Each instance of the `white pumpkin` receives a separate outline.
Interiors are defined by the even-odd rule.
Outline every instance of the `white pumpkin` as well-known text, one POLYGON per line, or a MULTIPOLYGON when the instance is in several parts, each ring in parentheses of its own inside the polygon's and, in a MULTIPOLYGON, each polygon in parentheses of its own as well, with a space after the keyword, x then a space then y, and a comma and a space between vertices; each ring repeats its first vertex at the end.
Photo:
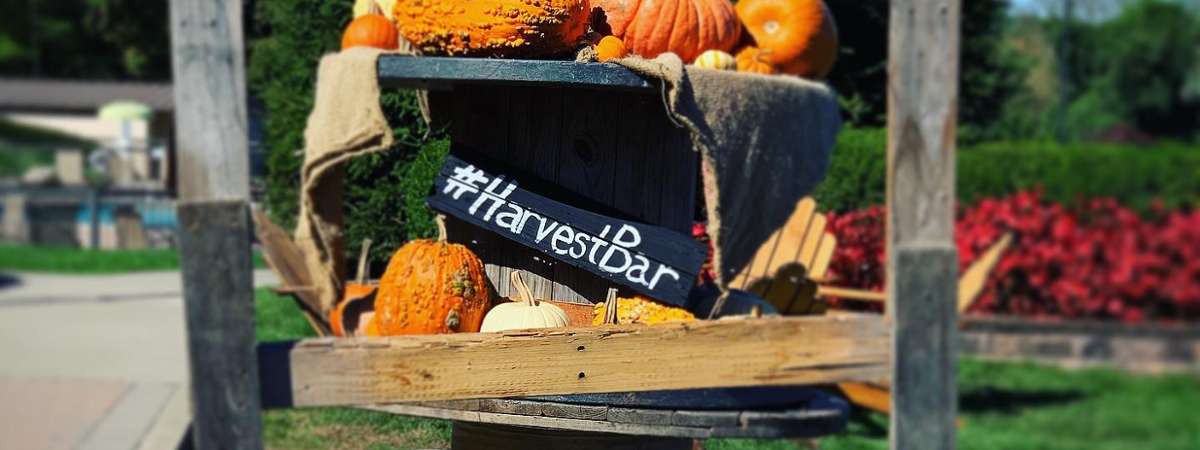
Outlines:
POLYGON ((482 323, 480 332, 495 332, 508 330, 542 328, 550 328, 565 327, 569 325, 570 321, 567 315, 562 309, 555 305, 535 299, 527 285, 521 279, 520 272, 514 270, 511 274, 512 285, 521 297, 520 301, 514 301, 495 306, 486 315, 482 323))
POLYGON ((728 53, 718 50, 708 50, 699 55, 692 64, 697 67, 718 70, 737 70, 737 63, 735 58, 728 53))

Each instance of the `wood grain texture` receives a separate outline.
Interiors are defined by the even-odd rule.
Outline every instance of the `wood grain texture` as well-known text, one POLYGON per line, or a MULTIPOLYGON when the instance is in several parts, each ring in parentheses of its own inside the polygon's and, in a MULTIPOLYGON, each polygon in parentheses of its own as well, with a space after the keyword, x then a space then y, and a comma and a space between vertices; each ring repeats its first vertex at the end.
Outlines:
POLYGON ((249 206, 243 201, 185 202, 178 207, 179 234, 192 396, 194 444, 197 449, 257 449, 262 447, 259 415, 261 411, 259 377, 256 358, 249 206))
POLYGON ((891 0, 888 68, 887 231, 888 248, 887 291, 889 298, 886 310, 894 324, 892 413, 889 442, 893 450, 947 450, 955 448, 956 392, 954 362, 956 355, 956 291, 957 254, 953 238, 961 9, 961 0, 891 0))
POLYGON ((319 406, 477 398, 764 385, 788 385, 877 379, 886 375, 889 339, 887 328, 878 316, 846 316, 840 317, 769 318, 751 321, 713 321, 646 326, 631 325, 549 330, 530 330, 485 334, 460 334, 378 339, 316 339, 300 341, 291 354, 295 404, 302 406, 319 406))
POLYGON ((230 199, 249 199, 249 166, 241 0, 170 0, 170 13, 176 129, 176 154, 178 158, 179 195, 182 200, 230 199))

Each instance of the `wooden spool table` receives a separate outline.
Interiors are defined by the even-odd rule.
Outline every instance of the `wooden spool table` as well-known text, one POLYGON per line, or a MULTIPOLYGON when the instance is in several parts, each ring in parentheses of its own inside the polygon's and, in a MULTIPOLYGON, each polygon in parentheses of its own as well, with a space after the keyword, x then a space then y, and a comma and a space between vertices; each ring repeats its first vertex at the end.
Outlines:
MULTIPOLYGON (((379 81, 384 88, 429 88, 437 106, 450 113, 452 160, 464 160, 499 172, 549 200, 605 217, 651 225, 688 238, 698 213, 699 157, 686 130, 673 124, 666 115, 659 85, 613 64, 582 64, 566 61, 537 61, 383 56, 378 63, 379 81)), ((454 448, 547 448, 568 445, 574 448, 692 448, 692 439, 716 437, 812 437, 841 431, 849 409, 843 400, 815 387, 762 387, 558 396, 517 399, 479 400, 369 406, 380 411, 454 420, 454 448)), ((602 299, 613 282, 525 245, 450 213, 447 239, 469 246, 484 262, 496 296, 512 297, 509 273, 521 269, 536 297, 583 304, 602 299)), ((435 209, 445 209, 445 204, 430 200, 435 209)), ((271 369, 264 363, 264 377, 271 369)))

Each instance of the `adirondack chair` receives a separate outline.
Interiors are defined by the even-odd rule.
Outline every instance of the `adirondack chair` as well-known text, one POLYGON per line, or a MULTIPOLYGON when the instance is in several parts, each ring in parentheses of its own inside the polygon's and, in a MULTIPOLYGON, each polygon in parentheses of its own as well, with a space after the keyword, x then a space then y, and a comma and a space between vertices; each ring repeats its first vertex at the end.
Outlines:
MULTIPOLYGON (((816 210, 817 205, 814 199, 807 197, 800 200, 786 223, 760 246, 751 262, 733 278, 732 287, 753 293, 767 300, 782 314, 817 314, 825 311, 828 305, 818 299, 833 297, 860 301, 881 302, 887 300, 884 292, 829 286, 831 281, 827 274, 837 243, 837 237, 826 231, 827 218, 816 210)), ((993 245, 961 275, 958 290, 958 309, 960 313, 966 310, 982 290, 987 276, 1011 241, 1011 236, 1005 235, 993 245)))

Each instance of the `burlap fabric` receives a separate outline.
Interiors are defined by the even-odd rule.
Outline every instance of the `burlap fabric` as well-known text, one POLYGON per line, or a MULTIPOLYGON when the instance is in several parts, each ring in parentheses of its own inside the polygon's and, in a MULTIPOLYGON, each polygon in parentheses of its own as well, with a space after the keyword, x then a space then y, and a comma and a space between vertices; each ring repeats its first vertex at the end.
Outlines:
MULTIPOLYGON (((662 80, 664 105, 673 120, 690 131, 696 149, 702 153, 703 190, 709 219, 707 231, 714 245, 714 264, 721 286, 751 260, 759 246, 788 219, 797 200, 808 194, 824 175, 841 121, 834 93, 824 85, 792 77, 769 76, 688 68, 674 54, 665 54, 655 59, 627 58, 615 62, 650 78, 662 80)), ((355 49, 324 57, 319 70, 315 106, 307 124, 300 220, 295 239, 304 253, 322 304, 333 305, 342 280, 338 271, 341 255, 341 217, 330 208, 340 208, 341 166, 349 158, 386 149, 392 145, 392 133, 378 104, 379 89, 375 64, 380 51, 355 49), (330 199, 336 187, 336 203, 330 199)))
POLYGON ((344 163, 354 157, 386 150, 393 145, 393 136, 379 103, 380 88, 377 77, 376 62, 381 51, 367 48, 354 48, 343 52, 326 55, 320 63, 313 110, 309 115, 305 131, 304 161, 301 174, 300 211, 295 237, 296 244, 303 254, 313 283, 312 287, 324 314, 336 303, 344 274, 342 269, 344 249, 342 212, 342 194, 344 179, 344 163))
POLYGON ((676 54, 666 53, 655 59, 627 58, 613 61, 638 73, 664 81, 664 101, 668 114, 690 131, 694 145, 702 154, 702 178, 708 218, 707 231, 714 248, 713 264, 720 285, 724 286, 752 260, 757 250, 791 215, 793 206, 823 179, 841 122, 835 94, 825 85, 790 76, 769 76, 685 67, 676 54))

